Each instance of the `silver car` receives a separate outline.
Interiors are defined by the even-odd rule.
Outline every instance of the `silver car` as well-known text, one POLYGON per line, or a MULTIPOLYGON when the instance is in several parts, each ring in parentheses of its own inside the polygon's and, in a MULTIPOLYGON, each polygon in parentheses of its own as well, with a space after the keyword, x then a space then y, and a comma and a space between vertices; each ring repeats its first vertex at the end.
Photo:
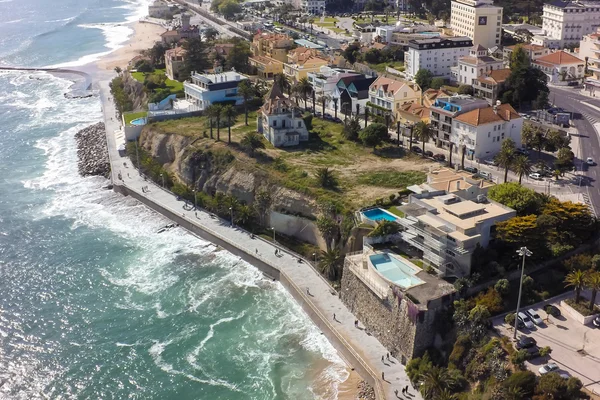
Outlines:
POLYGON ((519 312, 518 315, 518 319, 522 321, 526 328, 531 329, 535 328, 534 327, 534 325, 532 321, 525 313, 521 312, 519 312))
POLYGON ((559 367, 556 363, 549 363, 545 365, 541 367, 540 367, 538 371, 539 371, 540 375, 544 375, 551 372, 556 371, 560 368, 559 367))
POLYGON ((537 326, 538 324, 538 326, 543 324, 543 322, 539 315, 532 309, 528 309, 526 312, 526 313, 537 326))

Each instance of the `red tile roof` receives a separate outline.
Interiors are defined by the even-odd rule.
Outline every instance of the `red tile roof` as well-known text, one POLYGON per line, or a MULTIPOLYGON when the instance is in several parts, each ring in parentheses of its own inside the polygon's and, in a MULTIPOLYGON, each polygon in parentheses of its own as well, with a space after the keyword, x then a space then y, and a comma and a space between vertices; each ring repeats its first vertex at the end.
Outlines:
POLYGON ((572 55, 564 51, 558 51, 539 58, 533 61, 533 63, 538 63, 544 65, 552 65, 557 66, 555 65, 576 64, 580 64, 584 62, 584 61, 575 56, 572 55))
POLYGON ((496 122, 503 122, 521 118, 519 115, 510 104, 502 104, 497 107, 497 112, 494 111, 494 107, 489 107, 473 110, 460 115, 454 118, 457 121, 465 123, 474 126, 478 126, 496 122))

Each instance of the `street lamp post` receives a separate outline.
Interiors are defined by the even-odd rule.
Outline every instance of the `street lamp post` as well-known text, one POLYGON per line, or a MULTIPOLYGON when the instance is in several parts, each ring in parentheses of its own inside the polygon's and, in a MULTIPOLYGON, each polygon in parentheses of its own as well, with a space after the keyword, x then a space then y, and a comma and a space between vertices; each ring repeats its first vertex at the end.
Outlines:
POLYGON ((317 264, 317 253, 314 253, 312 254, 314 258, 315 267, 317 264))
POLYGON ((523 281, 525 264, 525 260, 526 256, 531 256, 533 253, 525 247, 523 245, 517 252, 522 258, 522 268, 521 272, 520 281, 519 291, 517 305, 515 316, 515 324, 513 337, 516 341, 517 334, 518 324, 518 315, 520 306, 522 290, 522 285, 523 281))
POLYGON ((164 175, 162 174, 160 174, 160 176, 162 180, 162 188, 164 189, 165 186, 164 181, 164 175))
POLYGON ((276 228, 272 227, 269 229, 273 230, 273 243, 276 243, 275 236, 275 229, 276 228))
POLYGON ((231 218, 231 227, 233 227, 233 208, 231 207, 229 207, 231 218))
POLYGON ((195 188, 193 192, 194 194, 194 210, 197 210, 197 192, 195 188))

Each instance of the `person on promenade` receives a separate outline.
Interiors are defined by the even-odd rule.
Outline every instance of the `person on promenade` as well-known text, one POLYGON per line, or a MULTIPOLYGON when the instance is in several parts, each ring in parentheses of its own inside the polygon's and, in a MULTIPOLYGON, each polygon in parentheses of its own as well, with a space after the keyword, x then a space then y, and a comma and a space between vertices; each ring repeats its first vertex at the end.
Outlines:
POLYGON ((336 321, 337 321, 336 315, 337 314, 333 313, 333 320, 336 321))
POLYGON ((384 363, 385 363, 384 360, 384 356, 381 356, 381 362, 384 363))
POLYGON ((382 372, 382 380, 386 381, 385 380, 385 375, 383 371, 382 372))
POLYGON ((390 357, 389 351, 386 355, 387 360, 389 361, 389 357, 390 359, 389 355, 390 357))

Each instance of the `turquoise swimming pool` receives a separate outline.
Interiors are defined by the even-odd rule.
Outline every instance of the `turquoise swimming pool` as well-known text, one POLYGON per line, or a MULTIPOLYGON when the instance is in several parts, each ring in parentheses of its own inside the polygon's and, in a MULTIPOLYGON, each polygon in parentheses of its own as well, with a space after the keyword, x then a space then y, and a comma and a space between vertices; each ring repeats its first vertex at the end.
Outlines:
POLYGON ((407 288, 424 283, 424 281, 414 275, 419 271, 413 267, 405 263, 400 258, 392 257, 388 254, 374 254, 369 257, 372 264, 384 277, 398 285, 407 288))
POLYGON ((396 221, 397 217, 390 213, 384 210, 379 208, 375 208, 361 213, 367 218, 373 221, 385 220, 390 221, 396 221))
POLYGON ((147 124, 146 123, 146 118, 144 117, 140 118, 138 118, 131 120, 130 124, 133 125, 139 126, 147 124))

